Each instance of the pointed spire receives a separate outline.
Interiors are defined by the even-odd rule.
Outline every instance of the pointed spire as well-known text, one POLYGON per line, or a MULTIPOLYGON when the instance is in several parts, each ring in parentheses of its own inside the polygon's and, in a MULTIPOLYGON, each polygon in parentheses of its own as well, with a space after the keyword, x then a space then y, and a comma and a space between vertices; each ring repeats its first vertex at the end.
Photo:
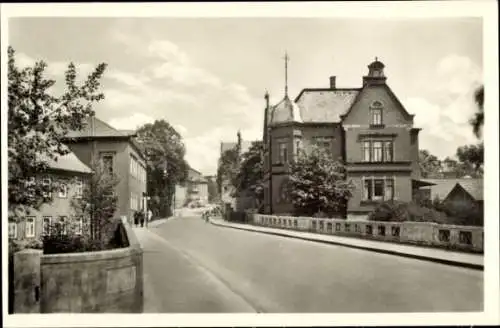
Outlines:
POLYGON ((288 62, 290 59, 286 51, 285 52, 285 57, 284 55, 285 65, 285 97, 289 96, 288 95, 288 62))

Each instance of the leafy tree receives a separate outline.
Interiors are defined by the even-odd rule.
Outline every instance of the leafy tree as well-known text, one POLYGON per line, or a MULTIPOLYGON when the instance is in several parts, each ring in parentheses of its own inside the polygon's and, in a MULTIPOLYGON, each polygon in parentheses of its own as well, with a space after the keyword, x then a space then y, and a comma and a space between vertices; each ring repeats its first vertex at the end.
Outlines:
POLYGON ((44 203, 52 201, 44 195, 57 191, 60 186, 56 183, 45 185, 41 179, 31 179, 47 172, 49 160, 57 161, 58 156, 67 154, 69 150, 62 142, 62 138, 71 130, 78 130, 82 128, 86 118, 93 113, 92 106, 105 97, 99 92, 100 80, 106 68, 106 64, 99 64, 81 85, 76 83, 77 71, 75 65, 70 63, 65 73, 65 90, 61 95, 55 96, 50 88, 55 84, 55 80, 45 78, 44 74, 47 64, 42 61, 36 62, 33 67, 19 68, 16 64, 14 48, 8 47, 8 53, 8 198, 9 218, 14 219, 20 219, 31 208, 37 209, 44 203))
POLYGON ((484 85, 481 85, 476 91, 474 95, 474 98, 476 103, 478 107, 478 109, 474 116, 470 121, 471 124, 473 128, 473 131, 477 138, 480 138, 482 128, 484 124, 484 85))
POLYGON ((264 149, 262 141, 254 141, 247 151, 241 155, 242 160, 238 171, 234 180, 236 189, 239 192, 250 191, 259 205, 263 198, 263 189, 262 185, 263 171, 263 155, 264 149))
POLYGON ((219 159, 218 165, 217 176, 217 183, 220 194, 223 194, 223 186, 224 182, 228 181, 230 186, 237 186, 237 178, 239 170, 240 160, 239 148, 237 146, 232 149, 229 149, 223 152, 223 153, 219 159))
POLYGON ((237 136, 237 143, 233 148, 225 150, 221 155, 218 162, 217 175, 217 185, 220 196, 227 190, 222 190, 225 185, 232 188, 231 192, 234 197, 234 193, 237 192, 238 182, 238 174, 240 167, 241 161, 242 139, 240 131, 238 131, 237 136))
POLYGON ((89 180, 84 183, 83 195, 79 198, 75 196, 72 200, 72 206, 75 211, 76 215, 85 218, 89 218, 88 231, 84 231, 89 234, 90 239, 103 241, 112 220, 116 211, 118 199, 115 189, 119 182, 119 178, 114 174, 111 175, 107 172, 105 172, 102 164, 99 160, 95 159, 91 165, 93 173, 89 180))
POLYGON ((157 120, 152 123, 146 124, 138 129, 137 134, 137 141, 140 147, 147 158, 148 167, 147 182, 147 189, 148 195, 152 196, 150 203, 150 207, 153 213, 157 216, 163 217, 170 216, 171 208, 176 185, 186 181, 188 174, 188 165, 185 159, 185 146, 179 133, 166 120, 157 120))
POLYGON ((446 157, 442 162, 443 168, 448 174, 453 176, 457 178, 460 178, 471 174, 471 168, 464 164, 459 162, 455 159, 448 157, 446 157))
POLYGON ((217 185, 215 180, 214 182, 214 177, 212 176, 207 176, 206 178, 207 182, 208 200, 211 203, 213 203, 217 201, 219 197, 217 185))
POLYGON ((310 153, 303 152, 298 155, 297 160, 290 164, 290 174, 288 188, 288 194, 298 214, 312 215, 316 213, 325 213, 329 215, 344 213, 348 200, 352 195, 353 186, 351 182, 346 180, 346 173, 344 164, 340 161, 336 161, 332 154, 328 150, 318 147, 314 147, 310 153))
POLYGON ((475 175, 482 175, 482 167, 484 163, 484 147, 483 143, 475 145, 468 145, 462 146, 457 148, 456 155, 459 160, 464 166, 472 168, 471 172, 475 175))
POLYGON ((419 150, 419 165, 421 172, 422 178, 432 178, 440 175, 441 169, 441 162, 436 156, 431 154, 428 150, 419 150))

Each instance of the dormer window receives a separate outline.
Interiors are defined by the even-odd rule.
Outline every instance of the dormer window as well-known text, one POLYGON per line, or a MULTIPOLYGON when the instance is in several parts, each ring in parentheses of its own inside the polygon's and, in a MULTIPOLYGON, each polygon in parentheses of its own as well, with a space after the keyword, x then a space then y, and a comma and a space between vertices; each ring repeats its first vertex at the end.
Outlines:
POLYGON ((381 102, 378 101, 374 101, 370 107, 370 125, 376 127, 382 127, 383 125, 383 121, 382 114, 383 106, 381 102))

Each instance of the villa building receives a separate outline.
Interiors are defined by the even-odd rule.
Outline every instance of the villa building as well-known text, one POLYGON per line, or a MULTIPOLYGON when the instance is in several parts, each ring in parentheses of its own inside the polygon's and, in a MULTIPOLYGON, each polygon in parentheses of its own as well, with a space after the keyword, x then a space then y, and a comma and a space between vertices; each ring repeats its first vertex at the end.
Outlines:
POLYGON ((308 152, 313 144, 329 149, 337 159, 345 163, 347 171, 347 179, 352 181, 355 187, 353 194, 347 205, 347 212, 338 215, 351 218, 364 217, 381 201, 392 200, 410 201, 418 189, 427 184, 420 180, 418 161, 419 144, 418 139, 420 129, 414 126, 414 115, 408 113, 386 82, 387 78, 384 72, 385 65, 377 59, 368 66, 368 75, 363 77, 361 87, 349 88, 337 88, 335 75, 329 78, 329 88, 307 88, 302 90, 294 100, 289 99, 287 82, 284 97, 276 106, 269 105, 269 96, 266 92, 266 102, 263 139, 265 147, 264 164, 264 212, 277 214, 292 213, 294 208, 286 193, 290 164, 301 150, 308 152))

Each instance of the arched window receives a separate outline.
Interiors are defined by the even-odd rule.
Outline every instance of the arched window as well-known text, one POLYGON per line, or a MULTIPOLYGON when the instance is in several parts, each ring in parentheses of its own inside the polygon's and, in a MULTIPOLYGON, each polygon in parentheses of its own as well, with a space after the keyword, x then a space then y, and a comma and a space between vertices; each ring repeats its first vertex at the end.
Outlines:
POLYGON ((370 125, 375 126, 382 126, 383 124, 383 104, 379 101, 375 101, 371 104, 370 109, 370 125))

